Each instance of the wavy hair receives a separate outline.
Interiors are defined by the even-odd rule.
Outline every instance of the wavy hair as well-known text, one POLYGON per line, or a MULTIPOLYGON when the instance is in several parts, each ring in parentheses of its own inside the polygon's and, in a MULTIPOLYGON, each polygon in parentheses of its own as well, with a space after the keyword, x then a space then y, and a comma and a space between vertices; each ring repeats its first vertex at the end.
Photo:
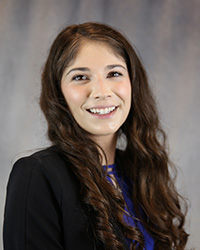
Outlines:
POLYGON ((59 33, 52 45, 42 74, 42 87, 40 101, 41 108, 45 115, 48 125, 48 135, 50 140, 70 162, 72 170, 80 181, 81 189, 80 195, 88 215, 89 225, 98 245, 107 249, 114 249, 119 250, 123 249, 123 237, 118 232, 119 226, 123 234, 130 239, 133 239, 135 243, 131 245, 131 249, 144 249, 144 240, 142 234, 137 227, 131 227, 125 224, 123 219, 125 202, 119 191, 107 182, 101 165, 102 159, 100 152, 104 152, 76 122, 69 109, 61 90, 61 79, 64 71, 76 58, 82 43, 87 42, 102 42, 109 46, 115 54, 123 58, 127 65, 132 88, 132 100, 130 112, 126 120, 120 129, 119 136, 124 135, 126 139, 126 147, 118 156, 121 165, 125 174, 129 176, 133 183, 132 198, 138 217, 155 240, 156 249, 172 249, 181 250, 185 248, 188 236, 184 229, 185 215, 182 211, 180 201, 180 196, 177 192, 169 172, 170 163, 166 148, 166 136, 160 125, 155 100, 150 89, 146 73, 144 68, 132 45, 120 32, 105 24, 89 22, 77 25, 72 25, 66 28, 59 33), (140 214, 141 208, 145 216, 140 214))

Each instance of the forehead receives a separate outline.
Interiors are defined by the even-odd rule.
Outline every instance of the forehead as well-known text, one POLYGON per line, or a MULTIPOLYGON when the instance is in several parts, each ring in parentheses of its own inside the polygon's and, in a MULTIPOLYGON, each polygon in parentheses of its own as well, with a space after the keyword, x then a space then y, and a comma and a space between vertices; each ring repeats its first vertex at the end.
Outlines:
POLYGON ((119 52, 108 44, 104 42, 96 41, 86 41, 82 42, 77 52, 76 56, 69 66, 71 66, 74 64, 83 62, 88 63, 90 63, 105 62, 105 63, 113 61, 120 61, 124 63, 125 63, 125 60, 119 54, 119 52))

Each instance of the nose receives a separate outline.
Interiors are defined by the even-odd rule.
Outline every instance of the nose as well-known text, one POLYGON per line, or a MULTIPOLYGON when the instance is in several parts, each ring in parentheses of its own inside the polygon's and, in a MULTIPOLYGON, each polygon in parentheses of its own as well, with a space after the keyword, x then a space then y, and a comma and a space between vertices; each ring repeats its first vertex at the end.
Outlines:
POLYGON ((92 85, 92 89, 91 96, 95 99, 101 99, 101 98, 103 99, 111 97, 112 93, 112 91, 111 90, 108 82, 107 84, 105 79, 102 79, 102 77, 99 77, 93 81, 92 85))

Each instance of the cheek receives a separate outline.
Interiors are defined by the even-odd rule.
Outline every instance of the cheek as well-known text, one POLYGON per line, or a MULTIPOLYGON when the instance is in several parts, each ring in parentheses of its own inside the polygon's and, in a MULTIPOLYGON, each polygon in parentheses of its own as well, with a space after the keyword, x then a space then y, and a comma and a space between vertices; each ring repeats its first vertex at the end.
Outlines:
POLYGON ((83 93, 79 90, 78 90, 75 88, 64 88, 63 90, 63 94, 67 103, 68 103, 69 107, 75 109, 73 108, 78 106, 76 105, 79 105, 83 99, 83 93))
POLYGON ((126 102, 128 103, 131 102, 131 93, 132 95, 131 91, 132 93, 131 89, 131 85, 129 81, 127 81, 127 82, 118 88, 118 93, 121 98, 126 102))

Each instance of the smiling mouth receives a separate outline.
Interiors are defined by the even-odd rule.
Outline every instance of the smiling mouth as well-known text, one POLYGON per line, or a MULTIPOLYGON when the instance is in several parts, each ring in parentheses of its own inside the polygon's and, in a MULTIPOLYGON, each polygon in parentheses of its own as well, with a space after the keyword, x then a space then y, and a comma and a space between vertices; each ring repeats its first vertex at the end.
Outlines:
POLYGON ((88 109, 89 112, 95 114, 100 115, 104 115, 109 114, 114 111, 117 107, 115 106, 111 107, 105 108, 96 108, 88 109))

